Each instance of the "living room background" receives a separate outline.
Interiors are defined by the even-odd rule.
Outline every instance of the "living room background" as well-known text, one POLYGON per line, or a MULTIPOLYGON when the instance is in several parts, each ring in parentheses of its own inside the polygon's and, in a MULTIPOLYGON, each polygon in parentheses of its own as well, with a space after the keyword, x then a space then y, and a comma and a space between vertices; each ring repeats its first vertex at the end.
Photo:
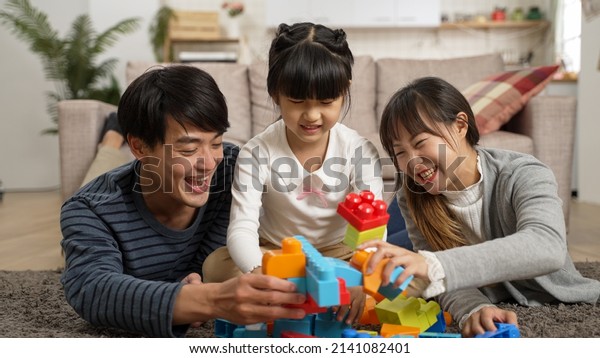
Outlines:
MULTIPOLYGON (((45 106, 45 91, 51 89, 51 84, 45 81, 40 61, 29 50, 25 44, 4 28, 0 32, 3 54, 0 58, 0 76, 3 80, 0 89, 0 104, 4 111, 4 120, 0 121, 0 177, 6 190, 36 190, 56 188, 60 185, 58 173, 58 138, 54 136, 41 136, 40 132, 51 125, 45 106)), ((531 65, 554 63, 554 36, 550 35, 511 30, 496 32, 477 30, 451 30, 400 28, 345 28, 355 55, 368 54, 376 58, 387 57, 420 58, 445 58, 493 52, 505 53, 507 57, 520 57, 530 49, 534 51, 531 65)), ((221 0, 172 0, 168 1, 150 0, 55 0, 51 1, 31 0, 32 4, 48 14, 50 22, 61 31, 65 31, 76 16, 88 12, 92 18, 95 30, 102 31, 124 17, 138 16, 143 19, 140 29, 132 35, 125 36, 106 53, 106 57, 117 57, 120 61, 115 73, 124 90, 125 65, 128 60, 154 61, 148 38, 148 28, 151 18, 162 4, 183 10, 220 11, 221 0)), ((592 155, 600 150, 600 144, 593 135, 600 132, 594 95, 600 87, 600 72, 596 69, 600 45, 594 38, 600 31, 600 18, 582 22, 581 71, 578 86, 579 99, 578 150, 580 163, 590 163, 598 161, 592 155)), ((265 26, 267 0, 244 0, 245 9, 241 19, 247 45, 240 60, 246 62, 265 57, 273 30, 265 26)), ((496 6, 505 7, 509 14, 517 5, 526 10, 535 5, 552 21, 552 11, 555 1, 548 0, 526 1, 507 0, 497 1, 441 0, 441 12, 451 19, 458 14, 489 14, 496 6)), ((600 189, 594 185, 595 177, 600 174, 597 165, 578 165, 578 187, 580 200, 600 203, 600 189)), ((1 8, 7 0, 0 0, 1 8)))

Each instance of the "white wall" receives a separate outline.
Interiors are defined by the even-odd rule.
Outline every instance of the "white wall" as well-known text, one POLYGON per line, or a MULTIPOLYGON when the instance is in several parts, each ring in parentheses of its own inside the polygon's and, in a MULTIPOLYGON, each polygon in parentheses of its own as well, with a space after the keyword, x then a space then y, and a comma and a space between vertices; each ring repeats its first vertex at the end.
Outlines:
MULTIPOLYGON (((7 30, 6 26, 0 26, 0 44, 2 51, 0 58, 0 107, 4 111, 0 122, 0 177, 6 190, 23 190, 56 188, 60 185, 59 170, 58 137, 51 135, 40 135, 41 131, 54 125, 47 113, 45 92, 54 90, 52 84, 46 81, 40 59, 30 51, 27 45, 7 30)), ((121 59, 115 71, 123 91, 124 87, 125 64, 127 60, 153 60, 152 51, 148 41, 148 28, 150 20, 158 8, 159 0, 51 0, 31 0, 32 5, 46 13, 52 26, 59 31, 61 37, 66 34, 73 20, 80 14, 90 13, 95 31, 101 32, 122 19, 130 17, 142 17, 143 21, 138 31, 121 37, 115 46, 109 49, 104 58, 115 57, 121 59)), ((3 9, 7 0, 0 0, 0 5, 3 9)))
POLYGON ((582 57, 581 70, 578 82, 578 125, 577 132, 578 140, 576 144, 578 153, 578 197, 580 201, 600 204, 600 187, 597 182, 600 177, 600 160, 597 155, 600 151, 600 110, 598 106, 598 102, 600 87, 600 41, 597 40, 600 33, 600 15, 590 21, 582 20, 582 57))
MULTIPOLYGON (((45 80, 40 59, 32 54, 27 45, 10 33, 4 25, 0 25, 0 46, 2 54, 0 58, 0 106, 2 112, 0 123, 0 177, 6 189, 24 189, 57 187, 59 183, 59 173, 58 142, 56 136, 41 136, 41 131, 53 125, 47 113, 45 92, 54 88, 45 80)), ((49 19, 58 31, 65 32, 70 22, 79 14, 87 11, 87 3, 75 0, 56 0, 50 1, 32 0, 32 4, 48 14, 49 19)), ((0 0, 0 5, 3 9, 7 0, 0 0)))

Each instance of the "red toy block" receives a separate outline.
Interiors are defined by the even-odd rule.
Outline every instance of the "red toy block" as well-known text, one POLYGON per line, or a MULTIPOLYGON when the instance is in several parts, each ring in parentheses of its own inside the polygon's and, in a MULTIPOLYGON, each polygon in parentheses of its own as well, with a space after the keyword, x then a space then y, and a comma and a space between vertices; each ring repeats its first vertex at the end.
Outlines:
POLYGON ((281 338, 318 338, 315 336, 309 335, 293 331, 282 331, 280 335, 281 338))
POLYGON ((359 232, 386 225, 389 219, 389 215, 387 212, 387 204, 382 200, 374 200, 375 197, 373 193, 369 191, 363 191, 359 194, 353 193, 348 194, 343 202, 338 205, 337 213, 347 220, 349 224, 353 226, 359 232))
POLYGON ((271 250, 264 253, 262 260, 262 273, 264 274, 286 279, 306 276, 306 257, 302 250, 302 243, 295 238, 290 237, 282 239, 282 249, 278 250, 271 250))
POLYGON ((295 308, 299 308, 304 310, 306 314, 321 313, 327 312, 328 307, 319 307, 315 300, 307 293, 306 296, 306 300, 304 303, 300 304, 293 304, 285 305, 285 307, 295 308))
POLYGON ((344 279, 338 277, 337 279, 339 283, 340 301, 340 305, 349 305, 350 303, 350 294, 346 287, 346 284, 344 279))

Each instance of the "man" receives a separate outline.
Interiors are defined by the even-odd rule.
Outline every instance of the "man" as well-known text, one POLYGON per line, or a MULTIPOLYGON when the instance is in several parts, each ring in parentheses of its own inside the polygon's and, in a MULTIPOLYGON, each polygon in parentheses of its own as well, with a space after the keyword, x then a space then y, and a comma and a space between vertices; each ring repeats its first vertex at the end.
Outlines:
POLYGON ((184 336, 190 324, 219 317, 242 325, 282 318, 303 318, 303 310, 284 308, 283 304, 304 302, 304 296, 296 293, 293 283, 263 275, 247 275, 221 283, 203 284, 199 274, 205 259, 213 250, 224 245, 231 199, 230 189, 238 148, 222 142, 222 136, 229 126, 225 99, 210 75, 199 69, 187 66, 170 66, 149 71, 138 78, 127 89, 119 102, 118 119, 123 135, 136 159, 94 179, 63 204, 61 213, 62 245, 66 260, 66 267, 61 279, 67 300, 82 318, 95 325, 115 327, 152 336, 184 336))

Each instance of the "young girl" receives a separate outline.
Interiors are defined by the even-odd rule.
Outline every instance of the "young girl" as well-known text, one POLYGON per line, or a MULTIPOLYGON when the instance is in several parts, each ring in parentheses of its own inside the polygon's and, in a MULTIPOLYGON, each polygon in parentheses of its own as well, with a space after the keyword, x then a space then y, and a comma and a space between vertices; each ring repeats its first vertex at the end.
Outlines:
POLYGON ((426 298, 433 297, 458 320, 464 337, 495 330, 494 322, 517 323, 516 314, 497 308, 492 304, 509 299, 523 305, 537 305, 553 302, 597 302, 600 294, 600 282, 582 277, 575 268, 567 252, 565 224, 556 182, 550 169, 530 155, 505 150, 477 147, 479 136, 469 103, 457 89, 439 78, 420 78, 394 94, 383 112, 380 134, 383 145, 401 174, 397 196, 416 253, 386 243, 368 242, 361 249, 376 247, 377 251, 369 262, 371 268, 384 257, 392 258, 383 275, 383 283, 388 283, 391 271, 399 264, 406 269, 394 284, 399 285, 411 274, 425 283, 422 295, 426 298))
MULTIPOLYGON (((348 193, 363 190, 371 190, 379 200, 382 196, 383 184, 381 179, 378 153, 373 144, 353 130, 337 122, 348 109, 353 59, 343 30, 332 30, 326 27, 309 23, 280 25, 270 48, 267 82, 268 93, 281 112, 281 118, 251 140, 241 149, 237 164, 226 249, 215 252, 204 266, 204 279, 220 281, 247 272, 261 272, 262 255, 265 250, 279 249, 283 238, 295 235, 303 235, 325 256, 348 259, 352 256, 352 250, 343 243, 347 222, 336 211, 338 203, 342 202, 348 193)), ((352 294, 353 303, 347 322, 355 321, 363 307, 364 294, 357 287, 352 294)), ((346 307, 337 315, 342 318, 346 312, 346 307)))

